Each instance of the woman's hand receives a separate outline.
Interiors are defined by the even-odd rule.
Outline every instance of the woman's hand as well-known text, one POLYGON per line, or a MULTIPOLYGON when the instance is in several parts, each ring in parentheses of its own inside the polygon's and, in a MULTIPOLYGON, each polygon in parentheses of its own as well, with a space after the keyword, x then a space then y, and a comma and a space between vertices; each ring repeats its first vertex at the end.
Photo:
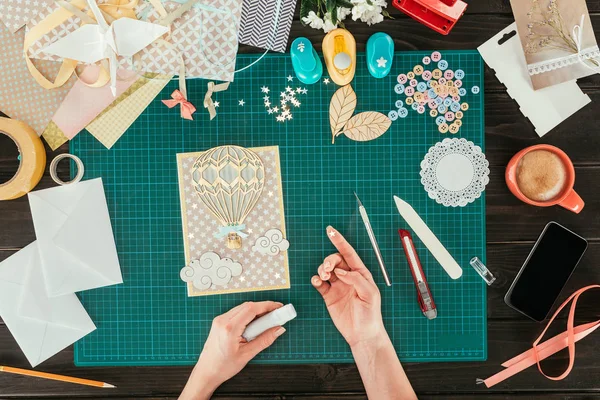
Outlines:
POLYGON ((318 267, 318 274, 312 277, 311 282, 323 297, 331 318, 337 328, 352 348, 362 344, 370 346, 375 346, 382 341, 389 340, 383 324, 381 312, 381 298, 379 290, 373 279, 373 277, 354 249, 336 229, 327 226, 327 234, 333 245, 337 248, 338 252, 325 258, 322 265, 318 267))
POLYGON ((270 346, 280 336, 286 331, 284 327, 275 327, 266 331, 251 342, 247 342, 242 335, 248 324, 258 317, 281 307, 282 303, 267 301, 263 302, 246 302, 217 317, 213 321, 211 329, 198 362, 192 373, 180 399, 208 399, 217 387, 238 373, 245 367, 247 363, 259 353, 270 346))

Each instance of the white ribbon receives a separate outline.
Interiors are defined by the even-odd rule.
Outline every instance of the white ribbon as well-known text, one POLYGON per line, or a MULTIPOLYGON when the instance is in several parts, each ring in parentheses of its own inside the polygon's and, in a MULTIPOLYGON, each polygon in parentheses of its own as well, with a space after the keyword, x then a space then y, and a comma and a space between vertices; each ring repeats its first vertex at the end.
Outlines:
POLYGON ((600 73, 600 68, 591 66, 586 63, 587 59, 583 56, 582 51, 583 29, 585 14, 582 14, 579 25, 575 25, 572 30, 573 39, 577 47, 577 57, 579 62, 591 70, 597 73, 600 73))

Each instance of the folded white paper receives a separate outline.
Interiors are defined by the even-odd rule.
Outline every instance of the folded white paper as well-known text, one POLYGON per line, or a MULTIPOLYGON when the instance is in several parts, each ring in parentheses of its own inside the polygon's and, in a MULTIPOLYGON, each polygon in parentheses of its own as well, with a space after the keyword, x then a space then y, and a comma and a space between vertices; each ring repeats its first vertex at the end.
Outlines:
POLYGON ((533 90, 522 46, 516 31, 516 23, 513 23, 478 48, 481 55, 488 66, 494 70, 498 79, 506 86, 508 94, 519 104, 521 112, 528 118, 534 126, 537 134, 541 137, 586 105, 591 102, 590 98, 582 92, 575 81, 566 82, 538 90, 533 90), (499 40, 514 31, 515 35, 499 45, 499 40))
POLYGON ((44 52, 65 58, 92 64, 103 59, 109 59, 109 65, 113 95, 116 95, 116 84, 117 56, 131 57, 169 31, 169 27, 129 18, 121 18, 116 20, 109 25, 105 20, 95 0, 87 0, 88 5, 97 20, 97 24, 86 24, 68 35, 44 48, 44 52))
POLYGON ((0 315, 30 363, 34 367, 96 329, 94 324, 74 293, 56 297, 48 297, 43 280, 37 242, 33 242, 22 250, 0 263, 0 315))
POLYGON ((107 206, 102 180, 100 178, 28 193, 46 290, 50 297, 116 284, 123 282, 107 206))

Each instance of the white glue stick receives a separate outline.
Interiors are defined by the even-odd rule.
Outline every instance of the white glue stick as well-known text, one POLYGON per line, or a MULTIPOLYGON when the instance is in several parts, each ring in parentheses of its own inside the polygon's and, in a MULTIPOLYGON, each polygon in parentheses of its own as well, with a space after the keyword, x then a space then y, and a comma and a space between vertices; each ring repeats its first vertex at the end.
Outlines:
POLYGON ((255 320, 248 325, 242 335, 248 342, 253 340, 261 334, 269 329, 277 326, 281 326, 297 317, 297 312, 292 304, 287 304, 255 320))

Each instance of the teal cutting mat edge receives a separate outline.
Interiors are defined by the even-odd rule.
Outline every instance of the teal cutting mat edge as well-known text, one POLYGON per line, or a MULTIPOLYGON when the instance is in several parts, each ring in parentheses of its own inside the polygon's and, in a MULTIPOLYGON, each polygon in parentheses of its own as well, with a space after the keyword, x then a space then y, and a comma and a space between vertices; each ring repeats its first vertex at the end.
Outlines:
MULTIPOLYGON (((79 366, 108 365, 190 365, 194 363, 199 352, 199 343, 194 346, 192 351, 185 359, 179 360, 172 358, 168 360, 156 360, 161 356, 154 357, 150 354, 140 357, 130 356, 123 354, 109 354, 100 355, 99 347, 93 348, 94 342, 88 337, 79 342, 75 346, 75 363, 79 366), (91 349, 97 352, 92 355, 85 353, 91 349)), ((486 294, 485 286, 480 279, 475 282, 470 282, 470 285, 475 284, 479 286, 479 311, 478 318, 482 321, 481 332, 477 339, 481 342, 479 347, 470 354, 469 350, 453 352, 442 352, 442 356, 438 357, 431 354, 425 355, 423 351, 417 350, 413 351, 412 355, 407 351, 400 354, 403 361, 469 361, 482 360, 486 359, 487 355, 486 305, 486 294)), ((330 341, 335 350, 327 354, 327 350, 323 349, 325 354, 321 354, 316 357, 311 356, 305 357, 291 356, 285 357, 285 351, 276 345, 278 353, 274 354, 265 353, 267 358, 259 358, 254 362, 261 363, 304 363, 327 362, 352 362, 353 360, 349 350, 339 343, 341 338, 337 332, 331 329, 325 330, 329 333, 337 334, 338 338, 327 339, 325 340, 330 341)), ((86 132, 71 142, 71 149, 75 154, 80 153, 85 153, 83 158, 95 157, 94 161, 91 168, 86 164, 87 170, 93 175, 97 173, 94 163, 109 168, 110 164, 116 165, 119 157, 104 151, 98 144, 94 143, 94 139, 83 135, 89 136, 86 132)), ((144 120, 144 124, 136 122, 130 131, 121 140, 115 147, 118 148, 119 143, 127 143, 127 138, 144 130, 150 127, 149 123, 151 118, 157 115, 168 120, 166 125, 178 125, 182 138, 187 134, 181 122, 178 118, 178 112, 175 118, 164 109, 158 108, 154 105, 154 109, 148 110, 143 114, 140 120, 144 120), (144 126, 138 127, 135 126, 141 124, 144 126)), ((370 248, 365 238, 364 227, 361 226, 353 210, 351 217, 352 219, 350 226, 354 228, 354 232, 350 235, 355 237, 357 230, 359 237, 356 239, 361 243, 357 244, 357 248, 366 261, 372 261, 372 257, 369 253, 370 248), (360 232, 361 228, 363 232, 360 232)), ((443 55, 449 55, 451 59, 463 55, 475 59, 470 61, 469 69, 475 69, 479 74, 476 79, 476 83, 483 89, 482 61, 476 51, 456 51, 452 52, 442 52, 443 55)), ((485 196, 475 202, 479 204, 480 216, 479 238, 481 251, 479 255, 485 262, 485 196)), ((111 291, 117 293, 117 299, 122 291, 118 288, 114 289, 109 289, 101 294, 90 292, 86 292, 80 296, 86 306, 92 305, 95 299, 102 299, 104 295, 111 296, 111 291)), ((291 71, 291 64, 288 57, 284 55, 271 55, 266 57, 266 62, 275 64, 284 67, 286 76, 290 71, 293 76, 293 71, 291 71)), ((483 130, 484 124, 483 120, 484 116, 483 109, 483 90, 479 97, 480 104, 478 114, 478 124, 481 129, 477 138, 468 137, 473 140, 482 147, 484 146, 484 135, 483 130)), ((192 96, 199 98, 203 97, 205 85, 202 81, 188 81, 188 85, 194 90, 190 92, 190 96, 193 100, 192 96), (196 91, 194 86, 197 82, 196 91)), ((421 57, 427 53, 421 52, 403 52, 396 55, 395 59, 396 61, 400 58, 408 58, 413 60, 410 65, 406 64, 406 67, 411 67, 419 62, 414 62, 415 56, 421 57)), ((361 106, 361 99, 363 100, 367 97, 364 93, 364 88, 360 84, 356 83, 356 90, 358 94, 359 102, 359 106, 357 112, 369 109, 361 106)), ((325 96, 321 100, 321 106, 327 106, 329 101, 330 96, 336 88, 331 84, 325 96)), ((216 127, 216 140, 218 141, 219 135, 218 131, 223 128, 218 121, 214 121, 212 125, 208 125, 208 131, 216 127)), ((239 113, 239 110, 230 109, 229 111, 221 109, 217 110, 222 114, 221 118, 239 113)), ((239 56, 239 64, 248 63, 257 58, 254 56, 239 56)), ((357 68, 357 79, 354 81, 361 81, 366 78, 371 80, 375 78, 366 77, 364 72, 357 68)), ((199 144, 198 147, 190 148, 183 144, 180 152, 199 150, 206 147, 199 144)), ((155 104, 161 98, 166 97, 175 86, 172 84, 155 100, 155 104)), ((417 244, 422 260, 425 259, 424 264, 427 265, 429 262, 429 255, 423 254, 424 250, 417 244)), ((99 330, 107 331, 101 316, 98 321, 99 330)), ((327 314, 321 313, 320 318, 317 322, 321 323, 329 318, 327 314)), ((112 341, 120 342, 117 338, 118 334, 116 335, 107 335, 112 341)), ((259 82, 251 81, 254 85, 253 92, 261 86, 259 82)), ((264 145, 273 143, 253 142, 246 146, 255 145, 264 145)), ((152 345, 152 350, 154 353, 154 345, 160 348, 161 342, 156 340, 152 345)), ((412 115, 412 109, 409 118, 430 118, 427 116, 420 116, 412 115)), ((284 181, 286 177, 285 167, 282 160, 282 170, 284 181)), ((290 324, 289 334, 293 334, 294 320, 290 324)), ((392 68, 392 73, 396 74, 400 72, 397 68, 397 62, 395 67, 392 68)), ((271 293, 270 297, 282 297, 276 292, 266 292, 271 293)), ((225 95, 212 96, 218 100, 225 99, 225 95)), ((288 230, 290 225, 290 216, 289 213, 286 217, 288 230)), ((425 318, 417 313, 417 324, 421 323, 420 319, 425 318)), ((229 89, 230 93, 237 93, 235 89, 231 90, 237 86, 235 84, 229 89)), ((371 215, 374 207, 365 204, 371 215)), ((255 115, 261 115, 251 110, 252 119, 256 119, 255 115)), ((200 125, 194 129, 199 132, 204 126, 197 122, 200 125)), ((386 298, 385 287, 380 286, 384 295, 384 303, 386 298)), ((310 109, 311 112, 322 109, 318 106, 310 109)), ((286 126, 284 129, 280 128, 279 131, 283 131, 288 135, 288 129, 286 126)), ((364 62, 364 56, 359 54, 359 62, 364 62)), ((415 306, 416 302, 411 295, 410 303, 415 306)), ((393 91, 393 84, 386 87, 388 91, 393 91)), ((258 98, 260 103, 262 94, 256 94, 255 99, 258 98)), ((352 144, 347 143, 342 145, 352 149, 352 144)), ((283 76, 279 78, 282 81, 280 86, 285 86, 283 76)), ((370 147, 366 144, 354 144, 358 146, 365 146, 366 149, 370 147)), ((110 206, 111 200, 111 195, 107 194, 107 198, 110 206)), ((239 82, 244 80, 244 74, 237 81, 239 87, 239 82)), ((440 141, 444 136, 434 134, 440 141)), ((396 349, 400 352, 400 347, 395 340, 396 349)), ((130 140, 134 142, 133 146, 141 144, 135 140, 130 140)), ((177 202, 177 215, 179 218, 179 205, 177 202)), ((292 279, 292 292, 296 282, 292 279)), ((316 337, 312 340, 318 341, 323 339, 322 338, 316 337)), ((410 292, 412 283, 413 282, 409 282, 408 289, 410 292)), ((321 88, 316 88, 320 93, 325 91, 321 88)), ((371 88, 371 91, 377 92, 378 88, 371 88)), ((320 307, 325 308, 322 304, 322 299, 317 299, 321 302, 320 307)), ((457 68, 451 62, 450 68, 457 68)), ((315 85, 305 87, 311 90, 315 85)), ((386 304, 384 304, 384 316, 386 312, 386 304)), ((99 313, 91 313, 93 318, 99 313)), ((394 337, 395 331, 391 331, 391 336, 394 337)), ((389 132, 385 134, 390 136, 394 132, 389 132)), ((391 317, 392 321, 396 321, 396 317, 391 317)), ((347 214, 342 217, 346 218, 351 216, 347 214)), ((377 220, 377 215, 370 217, 377 220)), ((180 232, 177 240, 181 241, 180 232)), ((110 341, 103 344, 110 346, 110 341)), ((425 193, 421 186, 420 190, 423 194, 425 193)), ((427 199, 426 202, 433 202, 433 200, 427 199)), ((378 275, 378 271, 374 271, 374 275, 378 275)), ((327 138, 326 143, 330 142, 330 138, 327 138)), ((349 225, 346 223, 341 226, 345 227, 349 225)), ((286 205, 286 210, 289 210, 289 205, 286 205)), ((426 272, 429 276, 429 273, 426 266, 426 272)), ((401 282, 401 284, 406 285, 406 282, 401 282)), ((414 313, 410 318, 415 318, 414 313)), ((108 348, 108 353, 113 349, 108 348)), ((395 108, 391 104, 390 109, 395 108)), ((468 279, 472 279, 472 273, 468 279)), ((172 153, 173 162, 175 157, 172 153)), ((116 170, 111 172, 115 175, 116 170)), ((208 124, 207 120, 202 122, 208 124)), ((249 79, 256 79, 254 76, 249 79)), ((287 183, 284 182, 284 189, 287 183)), ((466 69, 461 64, 461 68, 466 69)), ((470 268, 467 264, 465 268, 470 268)), ((316 302, 315 306, 320 306, 316 302)), ((377 264, 370 263, 372 266, 377 264)), ((327 132, 328 128, 323 130, 327 132)), ((394 284, 397 286, 400 282, 394 284)), ((283 295, 283 297, 292 297, 283 295)), ((242 88, 241 92, 245 93, 242 88)), ((158 105, 159 108, 164 106, 158 105)), ((301 108, 300 114, 303 113, 301 108)), ((413 284, 412 290, 415 289, 413 284)), ((268 78, 272 80, 276 78, 268 78)), ((378 92, 375 96, 379 96, 378 92)), ((381 109, 377 111, 385 111, 381 109)), ((281 125, 273 125, 278 127, 281 125)), ((431 146, 436 142, 432 142, 431 146)), ((470 206, 475 208, 475 205, 470 206)), ((434 298, 436 297, 434 291, 434 298)), ((407 72, 404 70, 401 72, 407 72)), ((351 201, 354 201, 352 197, 351 201)), ((363 197, 363 203, 365 202, 363 197)), ((336 226, 340 226, 338 223, 336 226)), ((302 333, 296 333, 297 335, 302 333)), ((315 84, 320 85, 321 83, 315 84)))

